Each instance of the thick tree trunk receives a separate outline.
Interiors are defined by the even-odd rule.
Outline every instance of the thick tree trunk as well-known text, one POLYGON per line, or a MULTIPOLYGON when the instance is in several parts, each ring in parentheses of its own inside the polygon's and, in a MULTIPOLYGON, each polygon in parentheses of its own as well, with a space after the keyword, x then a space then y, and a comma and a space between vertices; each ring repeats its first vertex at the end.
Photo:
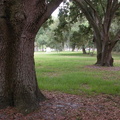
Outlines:
MULTIPOLYGON (((0 12, 0 59, 1 57, 0 62, 0 108, 4 108, 8 106, 13 106, 17 108, 20 111, 24 113, 28 113, 34 110, 39 106, 39 102, 44 99, 45 99, 44 95, 41 93, 38 87, 36 77, 34 59, 34 42, 35 36, 38 30, 37 23, 37 19, 40 18, 43 13, 45 9, 45 6, 43 10, 42 8, 44 4, 44 1, 40 3, 42 11, 37 11, 36 7, 35 9, 37 3, 34 3, 34 0, 29 2, 33 2, 33 4, 30 3, 31 6, 26 6, 26 2, 25 0, 22 4, 21 2, 23 1, 14 1, 13 5, 12 3, 11 5, 11 1, 4 3, 3 0, 0 4, 1 5, 0 12), (28 10, 30 9, 34 9, 32 11, 28 10), (26 12, 28 12, 32 15, 30 15, 26 12)), ((27 0, 27 5, 29 5, 29 3, 27 0)))
POLYGON ((112 50, 112 48, 116 45, 112 43, 109 41, 109 37, 107 40, 106 38, 104 42, 103 40, 102 46, 102 50, 101 63, 102 66, 113 66, 113 63, 114 59, 112 57, 112 52, 111 54, 112 50))
POLYGON ((104 41, 100 40, 103 41, 101 43, 102 45, 101 46, 97 45, 96 44, 97 48, 97 61, 95 65, 105 66, 109 66, 107 67, 112 66, 113 66, 114 59, 112 57, 112 53, 111 53, 113 48, 117 42, 118 41, 110 41, 108 36, 107 40, 105 36, 104 39, 105 37, 104 41))
POLYGON ((48 19, 51 14, 59 5, 63 0, 53 0, 47 5, 46 6, 45 0, 1 0, 0 3, 0 109, 9 106, 13 106, 17 108, 22 112, 24 113, 28 113, 34 110, 39 106, 39 102, 44 99, 45 99, 44 95, 39 90, 36 78, 34 59, 34 42, 35 36, 43 23, 48 19))
POLYGON ((40 100, 43 100, 45 98, 41 93, 39 89, 37 84, 35 71, 34 56, 34 38, 30 38, 26 35, 27 36, 22 37, 21 38, 16 40, 14 48, 12 52, 13 52, 13 56, 11 56, 12 63, 15 63, 11 65, 12 70, 12 74, 11 72, 12 77, 11 81, 11 94, 13 105, 19 109, 20 111, 24 112, 28 112, 28 113, 34 110, 38 107, 40 100))

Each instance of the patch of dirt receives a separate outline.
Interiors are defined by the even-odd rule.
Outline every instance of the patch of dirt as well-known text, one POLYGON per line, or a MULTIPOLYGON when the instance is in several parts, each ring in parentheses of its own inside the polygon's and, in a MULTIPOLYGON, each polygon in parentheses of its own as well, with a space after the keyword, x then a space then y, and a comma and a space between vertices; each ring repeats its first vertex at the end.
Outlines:
POLYGON ((93 65, 89 65, 87 66, 86 67, 86 68, 97 69, 98 70, 111 71, 120 71, 120 67, 109 67, 99 66, 93 65))
POLYGON ((105 95, 89 96, 84 96, 86 95, 81 96, 73 95, 57 92, 53 92, 43 91, 43 94, 49 99, 45 101, 40 103, 40 109, 26 116, 24 116, 21 114, 16 112, 14 108, 10 108, 10 107, 6 109, 0 110, 0 120, 120 120, 120 96, 105 95))
POLYGON ((47 72, 42 74, 45 76, 53 77, 57 77, 61 75, 60 73, 52 72, 47 72))

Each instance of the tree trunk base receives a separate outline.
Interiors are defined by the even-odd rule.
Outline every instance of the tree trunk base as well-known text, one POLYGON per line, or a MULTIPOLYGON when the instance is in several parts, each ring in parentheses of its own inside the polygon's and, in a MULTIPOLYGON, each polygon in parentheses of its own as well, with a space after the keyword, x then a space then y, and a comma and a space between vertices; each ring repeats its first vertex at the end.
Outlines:
POLYGON ((105 52, 104 54, 102 53, 98 54, 97 57, 97 62, 95 64, 96 66, 100 66, 113 67, 114 58, 113 60, 112 56, 110 51, 109 54, 107 51, 107 55, 105 52), (107 57, 106 58, 106 56, 107 56, 107 57))
POLYGON ((18 95, 15 94, 11 96, 9 96, 9 98, 0 97, 0 109, 4 109, 8 107, 8 106, 13 107, 15 107, 18 111, 19 112, 20 112, 25 115, 26 114, 27 114, 34 111, 39 108, 39 103, 42 101, 46 100, 46 98, 39 90, 34 94, 32 94, 28 92, 23 93, 25 94, 22 93, 22 97, 19 93, 18 95))
POLYGON ((10 102, 8 98, 2 97, 0 97, 0 109, 3 109, 9 106, 10 106, 10 102))

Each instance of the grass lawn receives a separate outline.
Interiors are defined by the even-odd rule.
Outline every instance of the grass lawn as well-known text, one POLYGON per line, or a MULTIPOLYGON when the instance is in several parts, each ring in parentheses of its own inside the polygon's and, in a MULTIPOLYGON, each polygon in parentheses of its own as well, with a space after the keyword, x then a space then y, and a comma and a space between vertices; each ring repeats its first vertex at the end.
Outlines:
MULTIPOLYGON (((72 94, 79 94, 77 95, 85 94, 89 95, 100 94, 109 94, 120 95, 120 71, 108 71, 91 68, 87 68, 86 66, 88 65, 92 65, 94 64, 96 60, 96 56, 84 55, 82 53, 76 52, 69 52, 51 53, 47 54, 47 53, 36 52, 35 55, 36 70, 38 82, 40 89, 44 90, 53 91, 59 91, 72 94)), ((120 66, 120 56, 116 54, 114 56, 115 62, 114 66, 116 67, 120 66)))

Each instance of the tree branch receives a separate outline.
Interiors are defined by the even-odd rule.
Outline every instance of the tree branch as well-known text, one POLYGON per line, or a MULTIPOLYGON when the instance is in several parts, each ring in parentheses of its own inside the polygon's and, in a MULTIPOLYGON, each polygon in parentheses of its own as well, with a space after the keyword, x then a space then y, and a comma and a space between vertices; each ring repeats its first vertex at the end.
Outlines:
POLYGON ((43 15, 41 19, 40 18, 39 26, 41 26, 46 20, 47 22, 47 20, 51 15, 56 8, 58 7, 63 0, 53 0, 49 3, 48 3, 46 11, 43 15))
POLYGON ((101 0, 100 1, 100 3, 103 10, 104 15, 105 13, 105 9, 104 5, 103 5, 101 0))
POLYGON ((82 11, 85 15, 89 21, 90 23, 90 21, 93 22, 94 22, 93 17, 90 10, 89 11, 86 5, 86 2, 83 0, 75 0, 78 4, 82 11))
POLYGON ((116 41, 120 40, 120 30, 119 30, 116 35, 115 37, 115 41, 116 41))
POLYGON ((85 1, 87 0, 75 0, 78 4, 80 8, 85 15, 88 21, 89 21, 95 32, 99 37, 100 39, 101 37, 100 33, 100 29, 101 29, 99 25, 101 22, 99 18, 98 17, 97 13, 93 7, 91 6, 91 2, 89 1, 87 2, 85 1), (86 6, 89 5, 89 7, 89 8, 86 6), (88 3, 88 2, 90 3, 88 5, 88 3))
POLYGON ((111 23, 116 11, 118 10, 119 6, 118 0, 113 0, 115 1, 109 0, 107 0, 107 4, 106 11, 104 19, 104 24, 103 22, 104 28, 104 33, 106 33, 107 34, 110 28, 111 23))
POLYGON ((77 19, 77 18, 80 14, 79 13, 69 22, 72 23, 77 19))

